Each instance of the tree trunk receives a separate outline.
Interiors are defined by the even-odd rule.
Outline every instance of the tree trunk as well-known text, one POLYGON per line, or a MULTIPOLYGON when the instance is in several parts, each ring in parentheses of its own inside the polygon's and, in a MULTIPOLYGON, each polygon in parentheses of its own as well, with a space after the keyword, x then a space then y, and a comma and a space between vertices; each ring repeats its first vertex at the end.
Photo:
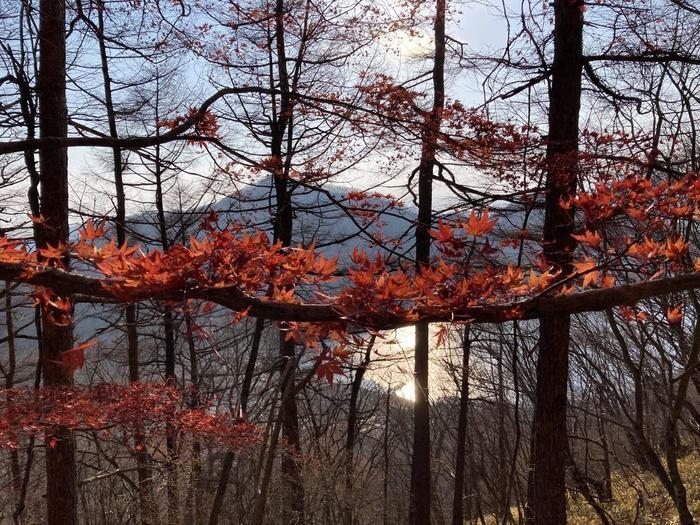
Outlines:
MULTIPOLYGON (((105 42, 104 5, 101 1, 96 10, 98 19, 97 26, 82 12, 82 4, 77 4, 80 12, 93 30, 97 39, 100 54, 102 79, 104 88, 105 106, 110 137, 118 138, 117 122, 112 93, 112 82, 109 70, 109 59, 105 42)), ((148 455, 145 451, 145 436, 142 431, 136 430, 134 437, 134 443, 139 489, 139 503, 141 515, 141 523, 146 524, 155 523, 153 502, 149 501, 148 493, 150 489, 149 460, 148 455)), ((123 178, 124 166, 122 159, 122 150, 116 146, 112 151, 116 204, 116 211, 114 221, 118 246, 123 246, 127 241, 126 228, 126 202, 123 178)), ((130 383, 139 382, 138 341, 136 305, 132 304, 127 304, 124 309, 125 328, 127 344, 128 374, 130 383)))
MULTIPOLYGON (((199 485, 201 477, 201 452, 202 448, 199 440, 193 435, 192 442, 191 472, 185 502, 185 510, 182 523, 184 525, 196 525, 200 522, 199 518, 200 514, 200 496, 199 485)), ((198 361, 196 343, 193 336, 193 321, 189 312, 185 312, 186 335, 186 339, 188 347, 190 364, 190 390, 189 407, 194 408, 199 407, 199 384, 198 361)), ((184 237, 185 228, 183 224, 182 231, 184 237)))
MULTIPOLYGON (((436 11, 434 27, 435 51, 433 70, 433 106, 425 121, 422 133, 422 144, 418 183, 418 213, 416 229, 416 268, 430 264, 430 232, 432 225, 432 182, 438 136, 440 131, 442 111, 444 104, 445 21, 445 0, 436 0, 436 11)), ((431 464, 429 396, 429 325, 425 321, 415 326, 415 360, 414 380, 415 388, 413 448, 409 516, 409 521, 417 525, 430 525, 431 487, 431 464)))
MULTIPOLYGON (((251 521, 250 525, 262 525, 264 520, 267 496, 273 467, 281 429, 283 422, 283 416, 280 412, 274 419, 275 401, 272 404, 270 418, 270 423, 273 427, 271 432, 269 450, 263 466, 262 479, 259 486, 256 485, 257 492, 251 521)), ((287 361, 281 373, 282 377, 279 385, 284 385, 284 389, 280 393, 281 400, 280 405, 281 412, 284 402, 284 398, 292 395, 291 388, 293 384, 286 377, 293 372, 296 366, 295 361, 287 361)), ((284 524, 288 523, 289 513, 282 513, 282 520, 284 524)))
MULTIPOLYGON (((8 390, 14 388, 14 380, 16 368, 16 353, 12 296, 12 283, 9 281, 5 281, 5 311, 7 342, 8 356, 8 364, 5 376, 5 388, 8 390)), ((20 497, 22 482, 20 468, 19 452, 15 447, 9 450, 10 458, 10 474, 11 480, 10 484, 15 497, 20 497)))
MULTIPOLYGON (((549 106, 549 133, 546 157, 547 165, 543 246, 546 261, 567 275, 571 270, 572 253, 576 245, 571 236, 574 227, 572 212, 561 207, 560 201, 573 194, 576 188, 576 158, 578 150, 578 123, 581 93, 583 10, 582 0, 554 0, 554 56, 549 106)), ((566 522, 566 492, 565 485, 567 438, 567 389, 570 317, 565 315, 540 319, 537 379, 531 450, 533 467, 529 491, 528 518, 529 524, 546 525, 560 525, 566 522)))
POLYGON ((387 387, 385 409, 384 427, 382 444, 383 452, 383 481, 382 485, 383 495, 383 508, 382 525, 388 525, 388 499, 389 477, 390 458, 389 451, 389 432, 392 390, 390 383, 387 387))
POLYGON ((465 486, 464 482, 466 459, 466 449, 468 418, 469 396, 469 376, 471 343, 469 329, 469 325, 465 325, 463 334, 462 357, 462 373, 461 380, 457 436, 455 460, 455 475, 453 499, 452 525, 463 525, 464 521, 465 486))
POLYGON ((357 431, 358 413, 358 400, 363 378, 369 364, 374 341, 374 337, 370 340, 363 359, 356 371, 351 384, 351 392, 348 413, 348 417, 345 450, 345 496, 343 521, 344 525, 353 525, 353 508, 354 504, 352 496, 353 488, 354 464, 354 449, 357 431))
MULTIPOLYGON (((39 48, 40 58, 37 89, 39 96, 39 116, 40 138, 54 137, 67 138, 66 65, 65 0, 40 0, 39 48)), ((75 447, 74 437, 67 429, 56 427, 48 430, 46 453, 47 495, 47 525, 72 525, 77 523, 75 447)), ((51 146, 42 148, 40 152, 41 195, 40 210, 45 222, 37 231, 36 242, 38 248, 67 242, 69 234, 68 217, 68 161, 66 148, 51 146)), ((43 377, 45 386, 67 386, 73 383, 72 372, 60 365, 62 352, 71 349, 73 344, 72 325, 58 326, 43 316, 42 336, 43 362, 43 377)))
MULTIPOLYGON (((275 0, 275 42, 277 54, 277 69, 280 93, 280 107, 272 126, 271 154, 274 161, 274 179, 276 198, 276 212, 273 226, 275 239, 285 247, 291 246, 292 238, 293 214, 290 189, 288 183, 290 154, 289 150, 283 163, 282 144, 286 132, 291 137, 293 110, 287 66, 285 36, 285 0, 275 0)), ((283 394, 281 401, 280 416, 282 423, 282 434, 293 454, 284 454, 282 458, 282 475, 287 485, 288 503, 284 505, 285 523, 300 525, 304 523, 304 490, 302 478, 302 465, 299 459, 301 452, 295 382, 295 373, 280 375, 289 385, 281 384, 280 388, 283 393, 289 392, 289 396, 283 394)), ((286 341, 284 332, 280 332, 279 351, 282 358, 282 370, 289 363, 295 363, 295 345, 293 341, 286 341)))

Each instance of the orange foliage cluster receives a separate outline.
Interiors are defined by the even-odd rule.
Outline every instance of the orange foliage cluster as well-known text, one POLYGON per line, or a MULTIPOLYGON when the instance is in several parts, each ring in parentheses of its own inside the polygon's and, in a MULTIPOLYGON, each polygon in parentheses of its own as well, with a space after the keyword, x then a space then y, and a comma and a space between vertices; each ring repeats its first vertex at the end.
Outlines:
POLYGON ((668 220, 690 218, 696 214, 698 203, 700 203, 700 176, 694 173, 690 173, 674 182, 664 181, 655 183, 648 178, 632 175, 619 180, 597 184, 591 191, 582 193, 563 203, 565 207, 574 207, 583 212, 587 223, 598 223, 615 218, 626 217, 632 221, 636 228, 643 226, 657 228, 666 224, 668 220))
MULTIPOLYGON (((191 237, 187 245, 178 244, 165 251, 153 250, 145 253, 133 247, 100 241, 105 231, 90 221, 86 224, 77 243, 40 250, 39 255, 29 252, 18 242, 0 239, 0 263, 25 263, 25 278, 47 266, 60 266, 66 254, 91 265, 103 275, 102 286, 120 300, 133 301, 153 298, 175 302, 189 299, 187 295, 197 291, 223 289, 263 301, 286 303, 304 303, 313 294, 348 320, 370 327, 378 327, 397 322, 412 322, 424 317, 456 313, 471 306, 505 304, 545 291, 571 293, 576 281, 583 288, 594 286, 611 287, 616 281, 601 265, 612 271, 609 258, 626 254, 642 259, 658 258, 675 262, 674 270, 681 270, 688 246, 680 239, 656 241, 649 236, 637 241, 629 237, 625 245, 607 246, 601 233, 591 227, 614 214, 633 215, 635 224, 645 225, 647 232, 669 227, 669 220, 677 220, 679 206, 691 215, 700 199, 700 184, 695 180, 654 186, 649 181, 630 178, 594 189, 575 198, 575 204, 584 212, 588 228, 575 236, 585 250, 597 250, 597 258, 586 257, 575 262, 575 274, 562 275, 560 270, 540 264, 531 269, 509 265, 486 264, 479 267, 465 265, 463 260, 439 258, 432 266, 420 268, 388 268, 383 258, 355 249, 344 286, 333 296, 322 285, 337 278, 337 261, 315 253, 314 246, 287 248, 271 243, 265 232, 247 233, 238 226, 216 231, 216 221, 209 221, 207 236, 200 239, 191 237), (640 222, 637 211, 644 207, 648 220, 640 222)), ((451 225, 441 221, 432 236, 437 246, 456 256, 467 240, 486 239, 496 223, 487 210, 473 210, 467 219, 451 225)), ((56 323, 70 322, 70 303, 46 288, 38 288, 34 295, 56 323)), ((307 329, 309 345, 319 336, 307 329)), ((491 248, 487 241, 478 248, 483 252, 491 248)), ((563 205, 574 205, 573 199, 563 205)))
MULTIPOLYGON (((193 107, 188 110, 187 114, 178 116, 172 119, 164 119, 156 123, 158 128, 174 128, 189 120, 196 119, 194 123, 194 133, 199 136, 213 138, 217 138, 220 126, 215 115, 208 111, 199 114, 199 110, 193 107)), ((189 139, 187 144, 201 144, 201 141, 196 139, 189 139)))
POLYGON ((393 120, 411 121, 416 116, 417 100, 423 95, 399 84, 392 78, 383 74, 370 75, 361 75, 365 83, 357 87, 364 102, 370 107, 375 109, 379 113, 385 115, 391 115, 393 120))
MULTIPOLYGON (((633 176, 598 185, 560 204, 565 207, 574 206, 582 213, 584 229, 573 235, 580 245, 570 275, 536 260, 528 266, 515 267, 506 260, 498 264, 485 257, 494 250, 489 243, 496 222, 486 210, 473 210, 466 220, 456 219, 452 225, 441 220, 431 236, 443 255, 428 266, 416 269, 412 266, 389 267, 380 255, 373 256, 356 248, 347 272, 339 272, 337 261, 317 254, 313 246, 286 248, 271 242, 266 233, 245 231, 241 225, 220 230, 215 215, 204 222, 205 236, 164 250, 143 251, 104 240, 104 228, 88 221, 75 243, 48 247, 32 253, 19 242, 0 237, 0 264, 21 266, 24 281, 48 267, 61 267, 67 255, 101 272, 101 286, 123 302, 151 299, 185 303, 202 291, 219 291, 257 301, 290 304, 321 303, 341 315, 341 322, 313 325, 287 322, 288 337, 318 350, 318 340, 330 337, 335 350, 323 355, 323 376, 342 362, 349 322, 374 329, 438 316, 469 320, 460 314, 471 307, 493 305, 512 306, 512 316, 518 316, 518 302, 541 294, 567 294, 590 287, 610 288, 616 284, 616 270, 628 271, 634 264, 642 276, 652 273, 698 271, 700 264, 688 261, 688 244, 674 234, 678 221, 696 215, 700 201, 700 177, 691 173, 679 181, 655 183, 647 179, 633 176), (467 264, 466 245, 472 246, 468 255, 481 254, 480 264, 467 264), (332 292, 325 284, 338 279, 339 273, 345 273, 341 284, 332 292), (605 231, 617 223, 616 235, 609 238, 605 231)), ((34 296, 51 321, 61 325, 70 322, 71 303, 45 287, 37 287, 34 296)), ((63 364, 71 370, 81 367, 85 345, 73 349, 63 364)), ((375 196, 357 193, 347 197, 360 202, 375 196)), ((248 313, 243 305, 234 320, 239 321, 248 313)))
POLYGON ((272 244, 265 232, 242 233, 234 227, 220 231, 211 230, 201 241, 191 236, 187 245, 177 244, 165 251, 154 250, 144 253, 133 247, 122 246, 118 249, 113 241, 101 246, 88 242, 83 237, 74 248, 81 260, 92 263, 107 278, 103 286, 116 296, 126 301, 147 298, 172 292, 182 292, 185 299, 188 291, 211 288, 234 287, 244 293, 252 295, 272 288, 275 300, 294 301, 294 288, 301 283, 308 284, 331 280, 336 268, 336 262, 314 253, 314 247, 283 248, 280 243, 272 244))
POLYGON ((629 264, 637 264, 640 270, 668 270, 678 272, 700 269, 698 262, 693 266, 688 263, 689 245, 678 233, 678 222, 697 217, 700 211, 700 178, 698 174, 690 173, 678 180, 655 183, 648 178, 630 175, 621 179, 596 185, 588 192, 582 193, 560 204, 566 207, 574 207, 582 213, 588 229, 573 237, 588 248, 597 251, 601 258, 626 257, 629 264), (601 231, 615 227, 615 235, 606 242, 601 231))
POLYGON ((60 427, 72 430, 111 432, 125 431, 127 436, 132 436, 137 431, 146 431, 150 434, 169 432, 181 432, 194 435, 225 447, 240 448, 259 443, 262 431, 255 425, 236 420, 228 414, 213 414, 206 404, 191 409, 192 399, 173 387, 162 384, 133 383, 129 385, 104 384, 88 388, 70 387, 46 387, 39 389, 26 388, 6 390, 0 402, 0 448, 16 448, 22 435, 42 434, 48 439, 51 447, 51 427, 60 427))

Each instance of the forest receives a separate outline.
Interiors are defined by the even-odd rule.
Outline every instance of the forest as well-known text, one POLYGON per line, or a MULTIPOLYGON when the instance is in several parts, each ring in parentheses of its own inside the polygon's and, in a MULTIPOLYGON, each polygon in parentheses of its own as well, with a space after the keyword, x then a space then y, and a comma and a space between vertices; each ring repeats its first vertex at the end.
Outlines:
POLYGON ((700 516, 700 118, 700 2, 690 0, 0 0, 0 524, 27 525, 316 525, 694 525, 700 516))

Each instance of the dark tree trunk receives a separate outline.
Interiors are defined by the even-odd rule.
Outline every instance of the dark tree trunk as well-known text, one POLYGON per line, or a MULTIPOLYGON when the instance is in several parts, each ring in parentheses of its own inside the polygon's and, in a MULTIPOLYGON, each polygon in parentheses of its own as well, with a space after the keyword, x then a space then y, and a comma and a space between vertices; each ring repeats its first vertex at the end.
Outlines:
MULTIPOLYGON (((101 61, 101 68, 104 87, 105 102, 110 138, 118 138, 116 115, 112 92, 112 82, 109 70, 109 62, 104 33, 104 7, 101 1, 97 9, 98 23, 95 31, 99 46, 101 61)), ((122 150, 116 146, 112 151, 116 200, 115 227, 117 238, 117 243, 120 247, 127 242, 126 225, 126 206, 125 187, 123 178, 124 166, 122 159, 122 150)), ((128 304, 125 308, 125 329, 127 336, 127 350, 130 382, 135 382, 139 380, 138 361, 138 343, 136 309, 135 304, 128 304)))
MULTIPOLYGON (((290 155, 289 150, 283 162, 282 144, 286 133, 290 141, 293 127, 293 109, 290 93, 290 83, 287 68, 285 33, 285 0, 275 0, 275 41, 277 56, 277 70, 280 93, 280 107, 272 126, 271 154, 274 161, 274 179, 276 198, 276 212, 274 220, 274 238, 286 247, 291 246, 292 239, 293 213, 290 188, 288 183, 290 155)), ((299 525, 304 524, 304 488, 302 478, 301 450, 295 382, 295 373, 281 374, 290 384, 281 384, 282 395, 280 411, 282 426, 282 434, 293 454, 284 454, 282 458, 282 474, 287 486, 288 503, 284 506, 285 514, 284 523, 299 525)), ((280 332, 279 344, 283 370, 287 363, 295 363, 295 345, 293 341, 286 341, 284 332, 280 332)))
MULTIPOLYGON (((9 390, 14 387, 14 380, 16 368, 16 352, 13 311, 12 292, 12 283, 9 281, 5 281, 5 308, 6 330, 8 357, 8 364, 5 376, 5 388, 9 390)), ((10 463, 11 485, 15 497, 20 497, 22 483, 20 467, 19 452, 16 448, 10 449, 10 463)))
MULTIPOLYGON (((546 261, 565 274, 570 273, 574 242, 571 236, 574 224, 572 212, 561 207, 560 201, 574 193, 576 186, 576 158, 578 150, 578 126, 581 92, 583 10, 582 0, 554 0, 554 59, 552 69, 549 108, 549 134, 547 146, 547 166, 543 247, 546 261)), ((566 522, 566 491, 565 487, 567 438, 567 390, 570 317, 566 315, 540 319, 537 379, 532 437, 532 474, 529 481, 528 523, 540 525, 560 525, 566 522)))
POLYGON ((348 417, 345 450, 345 488, 346 492, 344 513, 343 520, 344 525, 353 525, 353 504, 352 500, 354 467, 354 450, 357 433, 358 413, 358 405, 359 395, 365 373, 370 362, 371 353, 373 346, 374 338, 369 343, 362 361, 355 372, 351 386, 351 392, 348 413, 348 417))
MULTIPOLYGON (((284 423, 283 415, 279 414, 274 418, 275 403, 273 401, 269 423, 272 427, 270 435, 270 443, 266 459, 262 453, 261 456, 262 478, 259 487, 257 483, 257 475, 255 485, 258 491, 256 498, 252 518, 249 523, 252 525, 262 525, 264 520, 267 496, 269 489, 274 461, 278 445, 281 428, 284 423)), ((287 361, 281 372, 282 377, 279 385, 284 385, 285 390, 280 392, 281 399, 280 410, 284 404, 284 399, 292 394, 291 389, 293 383, 289 381, 287 376, 293 372, 296 366, 296 361, 287 361)), ((281 516, 283 524, 287 524, 292 518, 288 512, 282 512, 281 516)))
MULTIPOLYGON (((182 523, 184 525, 195 525, 200 523, 200 493, 199 486, 201 475, 201 453, 202 449, 200 441, 193 436, 192 447, 192 466, 189 484, 185 502, 185 511, 182 523)), ((190 314, 191 313, 185 312, 186 336, 189 354, 190 368, 190 393, 189 406, 195 408, 199 406, 199 379, 198 360, 196 344, 193 334, 193 329, 194 323, 190 314)), ((185 228, 183 223, 182 230, 184 236, 185 228)))
MULTIPOLYGON (((39 96, 39 119, 40 137, 67 137, 66 66, 65 2, 61 0, 41 0, 39 36, 40 61, 37 88, 39 96)), ((51 428, 47 437, 46 458, 47 490, 47 524, 52 525, 72 525, 77 523, 75 444, 72 434, 64 428, 51 428)), ((46 224, 37 229, 37 248, 68 242, 69 233, 68 220, 68 161, 66 148, 56 147, 41 148, 40 157, 41 198, 40 210, 46 224)), ((43 316, 42 338, 44 386, 72 385, 72 372, 60 365, 62 352, 69 350, 73 345, 72 325, 58 326, 43 316)))
POLYGON ((458 421, 455 461, 455 476, 453 498, 452 525, 463 525, 464 521, 465 485, 464 481, 465 475, 469 398, 469 376, 471 343, 469 326, 465 325, 463 335, 462 358, 462 369, 458 421))
POLYGON ((384 423, 383 442, 383 481, 382 487, 383 491, 383 508, 382 525, 388 525, 388 500, 389 478, 390 457, 389 446, 389 429, 390 423, 391 401, 392 391, 391 384, 388 385, 386 394, 385 413, 384 423))
MULTIPOLYGON (((416 264, 418 268, 430 264, 430 232, 432 225, 432 182, 438 138, 444 101, 445 24, 445 0, 436 0, 434 30, 435 52, 432 76, 433 80, 433 102, 432 109, 426 117, 422 133, 422 145, 418 184, 418 213, 416 229, 416 264)), ((410 498, 409 521, 417 525, 429 525, 431 505, 431 462, 429 396, 429 323, 421 322, 415 326, 415 359, 414 379, 415 383, 414 428, 410 498)))
POLYGON ((603 461, 603 470, 604 476, 601 487, 602 489, 599 495, 600 499, 607 502, 613 501, 612 482, 611 471, 610 452, 607 439, 606 426, 602 417, 598 416, 598 426, 603 454, 602 463, 603 461))

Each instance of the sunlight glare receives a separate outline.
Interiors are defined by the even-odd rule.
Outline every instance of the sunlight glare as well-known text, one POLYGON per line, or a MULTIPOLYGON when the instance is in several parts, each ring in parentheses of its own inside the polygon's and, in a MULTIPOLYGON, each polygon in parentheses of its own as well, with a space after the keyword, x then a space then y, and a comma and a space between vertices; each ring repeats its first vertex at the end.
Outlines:
POLYGON ((414 381, 413 383, 412 379, 411 381, 405 384, 400 389, 396 391, 396 395, 401 398, 411 402, 415 402, 416 398, 414 381))

